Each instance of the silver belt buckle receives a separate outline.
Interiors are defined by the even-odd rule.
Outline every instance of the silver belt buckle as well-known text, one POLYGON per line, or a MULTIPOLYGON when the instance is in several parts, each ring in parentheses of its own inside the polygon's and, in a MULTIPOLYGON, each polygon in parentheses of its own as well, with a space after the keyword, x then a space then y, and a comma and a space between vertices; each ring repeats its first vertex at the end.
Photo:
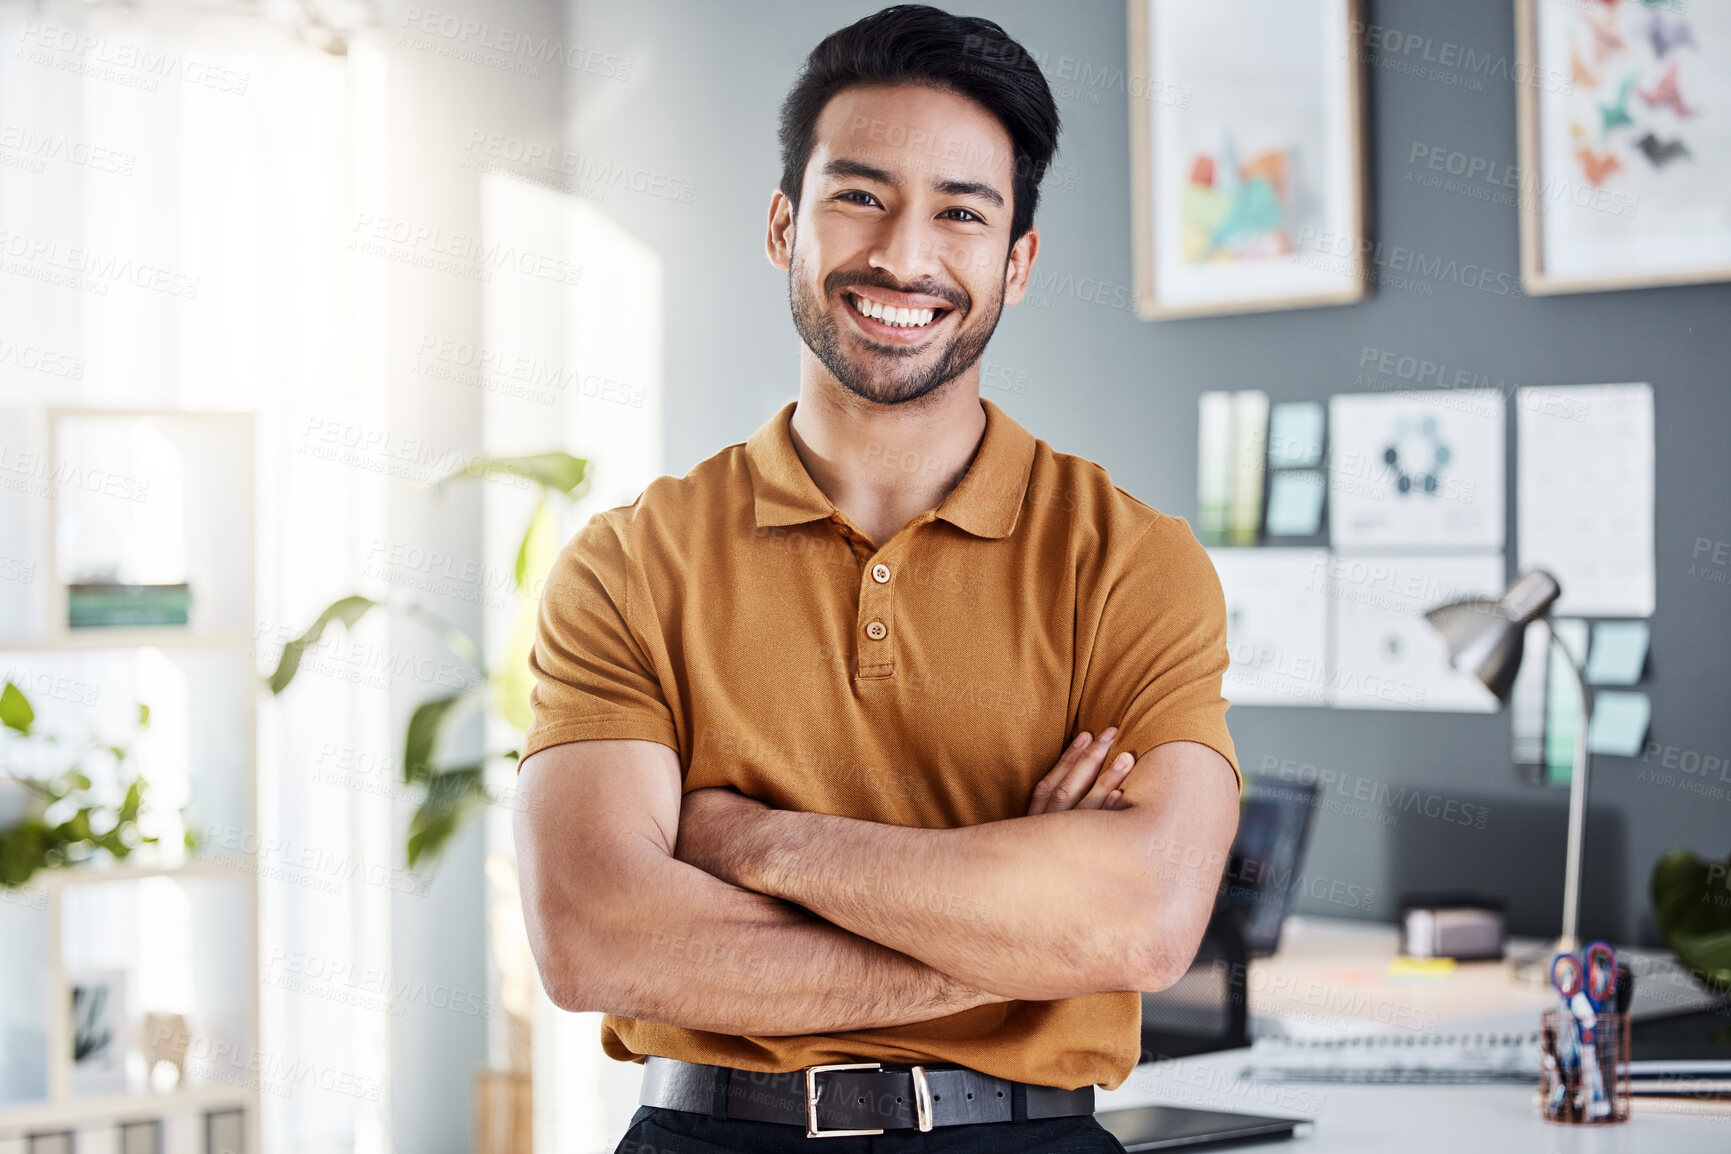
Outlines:
POLYGON ((924 1066, 915 1064, 911 1069, 917 1127, 922 1132, 929 1132, 933 1127, 932 1097, 924 1066))
POLYGON ((807 1137, 858 1136, 881 1135, 885 1132, 882 1128, 853 1130, 820 1130, 818 1126, 817 1113, 816 1075, 821 1072, 852 1069, 882 1069, 882 1062, 866 1062, 862 1063, 817 1065, 804 1068, 806 1089, 805 1093, 807 1120, 807 1137))

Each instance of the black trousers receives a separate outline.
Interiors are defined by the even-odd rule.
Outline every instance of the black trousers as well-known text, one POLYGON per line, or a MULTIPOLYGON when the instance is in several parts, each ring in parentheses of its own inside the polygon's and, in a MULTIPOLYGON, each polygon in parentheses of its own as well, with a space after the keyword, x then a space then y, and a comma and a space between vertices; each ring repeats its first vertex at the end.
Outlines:
POLYGON ((891 1130, 882 1135, 808 1139, 803 1125, 732 1119, 716 1121, 706 1114, 640 1105, 614 1154, 795 1154, 1060 1154, 1125 1154, 1124 1146, 1091 1115, 940 1127, 924 1133, 914 1129, 891 1130))

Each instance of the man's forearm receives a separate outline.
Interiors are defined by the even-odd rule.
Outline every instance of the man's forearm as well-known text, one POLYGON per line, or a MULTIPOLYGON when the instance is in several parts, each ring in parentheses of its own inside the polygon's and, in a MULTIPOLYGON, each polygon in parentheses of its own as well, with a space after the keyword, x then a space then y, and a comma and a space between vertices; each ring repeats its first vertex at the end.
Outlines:
POLYGON ((584 967, 582 1008, 732 1035, 783 1035, 879 1028, 929 1020, 1007 997, 976 988, 893 949, 847 931, 776 898, 745 890, 665 856, 649 853, 632 872, 628 900, 615 903, 616 914, 587 920, 576 961, 584 967))
POLYGON ((739 835, 738 880, 742 885, 798 904, 836 925, 914 957, 969 984, 1017 998, 1045 1000, 1111 990, 1138 989, 1144 970, 1150 870, 1124 812, 1102 810, 1072 810, 951 829, 910 828, 829 815, 767 808, 747 814, 739 835))

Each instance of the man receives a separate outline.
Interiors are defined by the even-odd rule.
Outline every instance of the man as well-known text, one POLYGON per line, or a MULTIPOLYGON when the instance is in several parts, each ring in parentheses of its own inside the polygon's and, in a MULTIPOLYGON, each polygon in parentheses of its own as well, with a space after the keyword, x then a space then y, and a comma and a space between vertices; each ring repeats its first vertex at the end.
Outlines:
POLYGON ((1056 146, 1058 114, 1037 66, 995 23, 898 5, 833 34, 815 49, 781 110, 782 179, 770 202, 767 255, 788 277, 791 310, 802 341, 800 398, 681 478, 658 477, 633 504, 599 513, 562 551, 543 596, 516 829, 530 939, 548 995, 563 1009, 603 1011, 602 1048, 613 1058, 645 1062, 642 1104, 618 1150, 783 1150, 840 1129, 839 1150, 1122 1150, 1092 1116, 1094 1084, 1116 1089, 1139 1058, 1140 996, 1182 976, 1205 928, 1236 822, 1240 782, 1223 716, 1224 604, 1212 566, 1186 525, 1118 490, 1100 466, 1053 450, 979 395, 979 358, 1003 309, 1025 294, 1040 239, 1032 224, 1040 177, 1056 146))

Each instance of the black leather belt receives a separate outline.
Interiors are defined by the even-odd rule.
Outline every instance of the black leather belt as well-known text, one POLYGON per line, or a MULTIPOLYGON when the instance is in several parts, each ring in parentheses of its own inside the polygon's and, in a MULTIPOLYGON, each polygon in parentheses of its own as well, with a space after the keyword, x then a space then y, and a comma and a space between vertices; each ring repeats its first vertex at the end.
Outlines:
POLYGON ((955 1064, 891 1065, 875 1062, 817 1065, 789 1072, 773 1073, 694 1063, 654 1055, 646 1057, 640 1104, 699 1113, 718 1119, 736 1119, 803 1125, 808 1137, 880 1134, 891 1129, 931 1130, 936 1127, 1093 1114, 1095 1106, 1093 1085, 1072 1090, 1007 1080, 955 1064))

